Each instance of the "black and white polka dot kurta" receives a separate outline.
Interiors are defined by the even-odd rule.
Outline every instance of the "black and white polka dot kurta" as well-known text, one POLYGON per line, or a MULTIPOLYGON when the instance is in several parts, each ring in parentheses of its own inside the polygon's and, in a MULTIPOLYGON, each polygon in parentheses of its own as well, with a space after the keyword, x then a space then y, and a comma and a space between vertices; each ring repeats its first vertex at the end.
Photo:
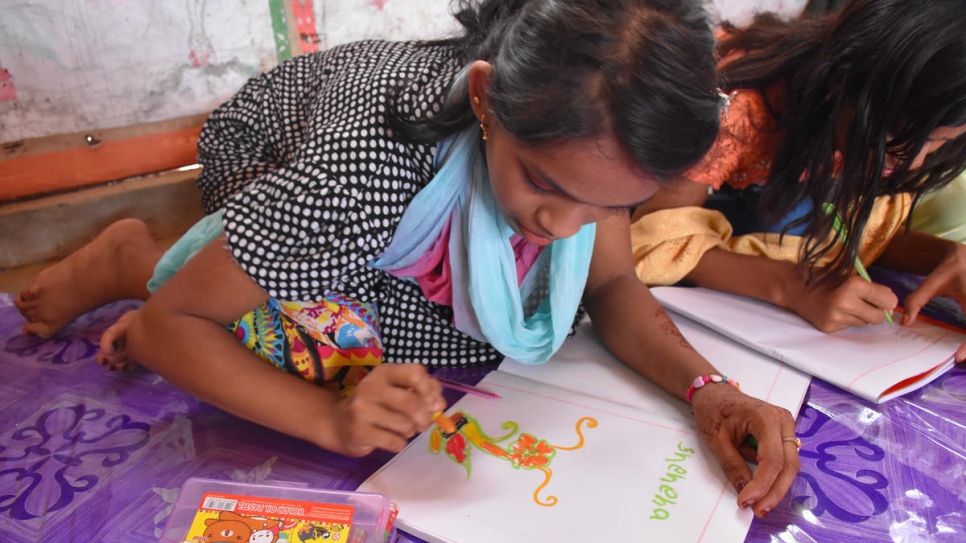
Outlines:
POLYGON ((388 122, 394 108, 418 118, 439 109, 451 81, 462 66, 453 48, 402 42, 365 41, 337 47, 324 52, 297 57, 248 82, 239 93, 215 111, 207 121, 199 141, 199 158, 204 167, 199 183, 207 213, 225 209, 223 223, 230 251, 243 270, 273 297, 282 300, 315 301, 328 292, 340 293, 374 305, 379 314, 385 361, 463 365, 497 361, 503 357, 488 345, 466 336, 452 325, 452 309, 426 300, 417 285, 367 266, 387 247, 409 201, 432 179, 435 146, 402 142, 392 137, 388 122))

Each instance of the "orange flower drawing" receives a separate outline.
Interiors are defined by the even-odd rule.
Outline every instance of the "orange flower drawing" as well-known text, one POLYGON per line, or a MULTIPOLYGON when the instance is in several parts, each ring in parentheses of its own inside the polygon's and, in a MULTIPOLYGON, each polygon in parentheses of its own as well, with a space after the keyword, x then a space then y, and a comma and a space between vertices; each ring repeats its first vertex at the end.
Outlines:
POLYGON ((463 466, 469 479, 471 471, 470 454, 474 446, 485 454, 510 462, 514 469, 537 470, 544 474, 544 481, 533 491, 533 501, 541 506, 552 507, 558 503, 558 497, 551 495, 542 496, 541 493, 550 482, 553 472, 549 467, 558 450, 571 451, 581 449, 584 445, 582 426, 593 428, 597 426, 597 421, 591 417, 583 417, 576 422, 575 429, 578 439, 575 445, 568 446, 554 445, 527 433, 520 433, 516 441, 505 449, 496 443, 507 442, 519 432, 519 424, 510 420, 501 424, 502 429, 508 431, 501 437, 491 437, 484 432, 477 420, 458 412, 451 416, 457 428, 456 433, 444 435, 438 427, 432 428, 429 440, 429 451, 433 454, 439 454, 443 449, 450 459, 463 466))
POLYGON ((549 465, 551 460, 557 451, 544 440, 538 440, 533 435, 523 433, 520 437, 511 447, 509 453, 508 458, 516 468, 531 469, 544 467, 549 465))

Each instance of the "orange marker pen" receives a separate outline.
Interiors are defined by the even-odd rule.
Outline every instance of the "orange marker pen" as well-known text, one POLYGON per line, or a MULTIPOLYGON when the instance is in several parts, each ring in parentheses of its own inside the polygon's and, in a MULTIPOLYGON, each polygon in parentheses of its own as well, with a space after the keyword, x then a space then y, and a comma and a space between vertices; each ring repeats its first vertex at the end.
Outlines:
POLYGON ((455 433, 458 430, 452 420, 441 411, 437 411, 433 416, 433 420, 437 425, 444 433, 451 434, 455 433))

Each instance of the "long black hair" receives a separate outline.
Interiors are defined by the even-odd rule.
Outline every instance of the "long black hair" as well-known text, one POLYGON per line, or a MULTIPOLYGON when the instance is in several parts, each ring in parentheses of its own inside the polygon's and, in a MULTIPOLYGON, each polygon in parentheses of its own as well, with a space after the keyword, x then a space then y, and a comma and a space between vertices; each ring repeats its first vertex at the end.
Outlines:
MULTIPOLYGON (((698 1, 683 0, 459 0, 453 14, 465 31, 461 37, 431 43, 455 46, 462 61, 485 60, 493 65, 489 103, 497 119, 514 137, 535 146, 566 140, 614 134, 643 170, 660 182, 673 180, 702 157, 714 142, 720 122, 712 24, 698 1)), ((465 88, 450 91, 451 99, 433 116, 415 121, 397 116, 393 121, 393 130, 409 140, 435 142, 476 122, 465 88)))
POLYGON ((788 226, 808 223, 799 266, 821 281, 843 281, 850 273, 876 196, 913 192, 917 203, 922 193, 942 187, 966 168, 966 138, 960 137, 928 156, 921 167, 911 172, 908 167, 938 127, 960 127, 966 123, 966 6, 961 0, 853 0, 826 16, 784 22, 772 14, 758 15, 750 26, 740 29, 730 27, 718 48, 722 58, 733 52, 742 52, 719 71, 726 89, 753 88, 761 91, 777 82, 785 83, 788 101, 776 116, 785 135, 772 165, 771 175, 762 193, 761 211, 773 219, 784 215, 806 196, 816 205, 810 215, 788 226), (842 217, 850 235, 843 251, 836 251, 838 240, 832 234, 832 218, 821 209, 828 202, 842 217), (887 153, 903 160, 890 176, 882 177, 887 153), (839 169, 834 164, 834 151, 841 150, 844 159, 839 169), (828 265, 818 270, 816 263, 825 256, 833 257, 828 265))

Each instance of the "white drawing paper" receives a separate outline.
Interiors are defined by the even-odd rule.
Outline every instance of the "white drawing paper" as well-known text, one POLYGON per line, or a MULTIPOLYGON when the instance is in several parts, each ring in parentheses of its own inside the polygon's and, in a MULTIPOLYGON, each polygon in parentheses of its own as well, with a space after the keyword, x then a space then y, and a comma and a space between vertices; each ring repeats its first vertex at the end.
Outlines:
POLYGON ((457 543, 599 541, 655 541, 737 543, 743 541, 753 516, 751 510, 737 508, 735 493, 711 453, 704 449, 697 431, 683 422, 495 371, 479 384, 503 396, 498 400, 466 395, 447 412, 451 415, 460 410, 475 418, 490 436, 503 435, 505 421, 519 423, 519 432, 501 446, 511 448, 516 436, 526 433, 555 446, 570 447, 580 442, 574 425, 589 416, 596 425, 583 427, 583 445, 575 450, 557 450, 549 466, 551 478, 542 470, 517 467, 508 461, 471 448, 471 470, 467 470, 443 453, 429 453, 430 431, 422 434, 361 486, 360 491, 383 493, 399 506, 398 528, 432 542, 457 543))
MULTIPOLYGON (((693 421, 689 405, 674 397, 615 358, 598 339, 588 319, 579 325, 576 335, 565 342, 559 351, 546 364, 528 365, 508 359, 501 363, 499 370, 571 391, 584 393, 688 423, 693 421)), ((731 340, 688 318, 670 311, 669 315, 688 342, 722 374, 738 381, 743 392, 789 410, 793 414, 798 414, 811 377, 770 357, 731 340)))
POLYGON ((650 290, 666 308, 682 314, 734 340, 870 401, 880 403, 924 386, 954 366, 953 353, 966 339, 966 334, 919 320, 910 326, 891 325, 887 323, 851 328, 833 333, 822 332, 794 313, 761 301, 702 288, 658 287, 650 290))
MULTIPOLYGON (((743 541, 753 517, 751 511, 737 507, 736 496, 712 453, 701 442, 688 405, 660 389, 615 359, 600 343, 587 320, 546 364, 531 366, 508 360, 479 384, 501 395, 498 400, 466 395, 446 412, 450 415, 461 412, 473 419, 490 438, 513 432, 509 439, 492 444, 510 452, 524 433, 556 450, 547 468, 551 475, 469 445, 469 470, 442 451, 431 453, 433 430, 424 433, 362 485, 359 490, 383 493, 399 506, 398 527, 431 542, 476 543, 499 541, 551 542, 570 541, 656 541, 723 543, 743 541)), ((797 415, 811 377, 732 341, 682 316, 670 315, 691 344, 725 374, 740 381, 745 392, 784 407, 797 415)))

